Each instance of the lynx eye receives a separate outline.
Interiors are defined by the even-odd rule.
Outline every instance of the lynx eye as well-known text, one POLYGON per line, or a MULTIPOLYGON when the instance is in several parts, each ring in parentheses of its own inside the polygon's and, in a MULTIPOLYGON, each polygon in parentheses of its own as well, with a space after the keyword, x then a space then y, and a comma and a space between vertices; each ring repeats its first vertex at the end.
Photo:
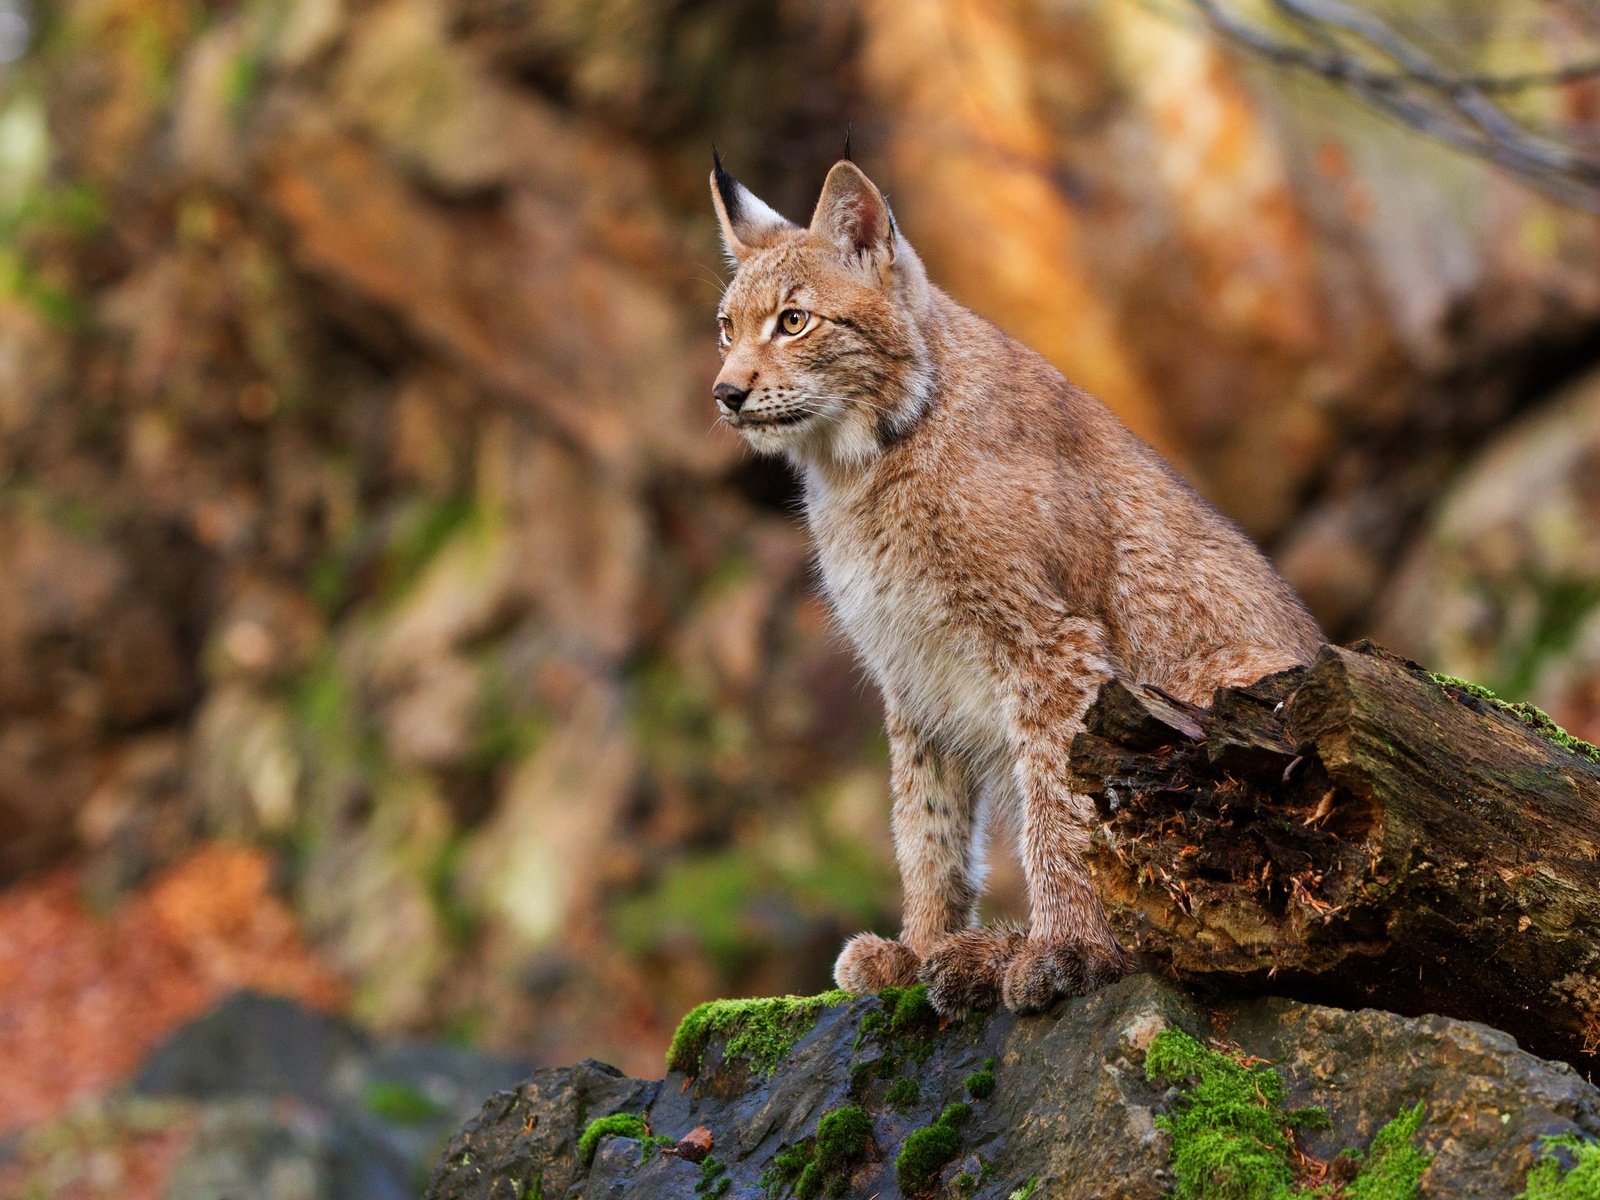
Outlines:
POLYGON ((778 320, 778 330, 787 335, 795 335, 804 330, 809 321, 809 314, 799 309, 789 308, 780 313, 778 320))
POLYGON ((731 346, 732 336, 732 326, 731 321, 727 316, 719 314, 717 318, 718 322, 718 343, 721 348, 725 349, 731 346))

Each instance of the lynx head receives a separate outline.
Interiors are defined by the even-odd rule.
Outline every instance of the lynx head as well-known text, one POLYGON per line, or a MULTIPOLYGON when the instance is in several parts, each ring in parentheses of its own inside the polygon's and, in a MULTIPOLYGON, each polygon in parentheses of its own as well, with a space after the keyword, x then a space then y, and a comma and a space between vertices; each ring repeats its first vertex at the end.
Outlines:
POLYGON ((711 176, 711 189, 728 258, 736 270, 717 312, 723 365, 712 392, 720 413, 759 452, 788 454, 798 461, 841 464, 866 462, 908 429, 925 409, 931 388, 931 367, 922 328, 929 306, 929 289, 921 263, 899 232, 883 196, 867 176, 848 159, 837 162, 828 175, 809 228, 787 221, 724 171, 719 156, 711 176))

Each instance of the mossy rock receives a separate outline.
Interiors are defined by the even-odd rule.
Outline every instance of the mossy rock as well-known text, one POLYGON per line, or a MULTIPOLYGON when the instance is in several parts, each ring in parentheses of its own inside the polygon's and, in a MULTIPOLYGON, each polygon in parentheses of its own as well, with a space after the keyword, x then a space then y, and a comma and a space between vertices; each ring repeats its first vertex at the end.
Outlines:
POLYGON ((848 1194, 851 1174, 867 1157, 873 1146, 873 1117, 858 1105, 848 1105, 823 1114, 812 1137, 779 1152, 761 1182, 770 1195, 788 1189, 800 1200, 811 1200, 822 1195, 844 1196, 848 1194))
POLYGON ((1506 1037, 1473 1022, 1317 1007, 1278 999, 1199 1004, 1168 984, 1138 976, 1039 1016, 981 1015, 943 1029, 923 1027, 915 997, 802 998, 714 1005, 686 1024, 678 1050, 699 1073, 632 1085, 594 1065, 540 1073, 513 1096, 498 1097, 452 1142, 428 1200, 501 1200, 509 1183, 539 1179, 546 1195, 603 1194, 619 1200, 677 1200, 691 1196, 816 1200, 829 1195, 1049 1200, 1313 1200, 1388 1200, 1428 1195, 1480 1200, 1593 1200, 1588 1147, 1600 1139, 1600 1091, 1569 1070, 1522 1052, 1506 1037), (632 1135, 680 1138, 702 1124, 714 1137, 711 1166, 602 1135, 586 1167, 577 1146, 593 1117, 637 1116, 632 1135), (904 1042, 891 1032, 896 1011, 910 1018, 904 1042), (727 1049, 742 1033, 752 1035, 741 1058, 727 1049), (1313 1159, 1329 1164, 1322 1178, 1304 1168, 1313 1159), (753 1056, 771 1070, 743 1069, 753 1056), (870 1069, 871 1087, 851 1088, 870 1069), (574 1107, 591 1096, 580 1123, 574 1107))
POLYGON ((769 1076, 788 1055, 798 1041, 810 1031, 825 1008, 849 1002, 851 994, 838 990, 807 997, 718 1000, 702 1003, 683 1018, 671 1041, 666 1060, 668 1069, 692 1077, 700 1074, 706 1049, 715 1036, 725 1039, 724 1060, 746 1060, 754 1073, 769 1076))
MULTIPOLYGON (((1330 1119, 1321 1107, 1287 1108, 1284 1103, 1287 1090, 1282 1076, 1269 1066, 1206 1048, 1183 1030, 1169 1027, 1152 1041, 1146 1059, 1146 1075, 1154 1082, 1185 1082, 1172 1113, 1157 1117, 1157 1125, 1171 1134, 1175 1200, 1312 1200, 1328 1194, 1308 1171, 1312 1161, 1294 1145, 1295 1130, 1327 1127, 1330 1119)), ((1351 1152, 1341 1157, 1356 1170, 1343 1188, 1346 1200, 1418 1200, 1422 1175, 1432 1158, 1412 1143, 1425 1114, 1420 1103, 1404 1109, 1378 1132, 1365 1159, 1351 1152)))

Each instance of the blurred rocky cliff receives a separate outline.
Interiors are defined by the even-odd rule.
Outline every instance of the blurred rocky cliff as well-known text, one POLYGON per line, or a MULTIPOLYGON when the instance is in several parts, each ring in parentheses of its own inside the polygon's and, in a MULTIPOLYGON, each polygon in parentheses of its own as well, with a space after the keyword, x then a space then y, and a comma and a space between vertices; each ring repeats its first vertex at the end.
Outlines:
MULTIPOLYGON (((33 48, 6 73, 0 135, 0 865, 7 879, 66 856, 86 856, 95 885, 113 898, 205 836, 267 845, 309 937, 353 985, 355 1015, 380 1029, 461 1031, 547 1062, 597 1055, 645 1072, 688 1003, 726 991, 816 991, 842 934, 894 919, 877 702, 828 628, 783 467, 752 461, 713 420, 714 310, 722 269, 704 189, 711 140, 765 199, 802 219, 846 129, 939 281, 1100 395, 1271 549, 1334 635, 1375 632, 1402 651, 1537 702, 1580 737, 1600 732, 1600 222, 1386 123, 1333 90, 1233 57, 1182 19, 1131 2, 482 0, 63 0, 28 11, 33 48)), ((1577 32, 1551 6, 1458 4, 1419 11, 1467 62, 1546 67, 1577 32)), ((1545 98, 1575 120, 1600 111, 1593 82, 1545 98)))

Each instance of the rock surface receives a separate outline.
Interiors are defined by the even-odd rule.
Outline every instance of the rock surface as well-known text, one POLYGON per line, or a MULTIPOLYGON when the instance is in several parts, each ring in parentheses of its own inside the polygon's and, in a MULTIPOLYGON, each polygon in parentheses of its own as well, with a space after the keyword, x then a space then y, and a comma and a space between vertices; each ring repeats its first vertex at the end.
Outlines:
POLYGON ((135 1096, 190 1103, 198 1108, 193 1140, 173 1169, 166 1193, 175 1200, 411 1200, 419 1177, 442 1140, 487 1091, 507 1086, 527 1072, 526 1064, 455 1046, 373 1041, 345 1022, 279 998, 241 992, 177 1032, 151 1054, 132 1085, 135 1096))
POLYGON ((907 1194, 897 1181, 896 1158, 909 1136, 958 1101, 971 1105, 954 1157, 930 1176, 926 1194, 1004 1199, 1038 1179, 1035 1195, 1053 1200, 1153 1200, 1173 1192, 1170 1138, 1158 1122, 1174 1108, 1178 1089, 1147 1080, 1145 1055, 1155 1039, 1172 1026, 1273 1064, 1287 1082, 1289 1106, 1321 1105, 1329 1127, 1300 1135, 1300 1151, 1325 1163, 1347 1148, 1365 1151, 1377 1131, 1408 1105, 1424 1105, 1415 1144, 1430 1157, 1419 1195, 1450 1200, 1504 1200, 1520 1192, 1547 1135, 1600 1138, 1600 1092, 1565 1065, 1535 1058, 1486 1026, 1432 1016, 1405 1018, 1374 1010, 1346 1011, 1273 998, 1207 1006, 1148 976, 1135 977, 1039 1017, 980 1016, 943 1030, 930 1026, 895 1035, 884 999, 863 998, 828 1008, 768 1077, 713 1037, 694 1079, 673 1071, 661 1082, 630 1079, 596 1062, 539 1072, 515 1090, 498 1094, 451 1140, 427 1190, 428 1200, 519 1200, 527 1196, 673 1198, 707 1194, 754 1198, 789 1194, 784 1186, 761 1184, 782 1151, 816 1135, 822 1114, 858 1103, 871 1117, 870 1141, 837 1194, 891 1198, 907 1194), (711 1171, 620 1135, 599 1138, 591 1165, 581 1161, 577 1141, 592 1119, 619 1112, 642 1114, 651 1134, 675 1140, 703 1124, 715 1138, 711 1171), (971 1079, 992 1058, 993 1091, 971 1079), (917 1081, 914 1101, 904 1097, 903 1077, 917 1081))

